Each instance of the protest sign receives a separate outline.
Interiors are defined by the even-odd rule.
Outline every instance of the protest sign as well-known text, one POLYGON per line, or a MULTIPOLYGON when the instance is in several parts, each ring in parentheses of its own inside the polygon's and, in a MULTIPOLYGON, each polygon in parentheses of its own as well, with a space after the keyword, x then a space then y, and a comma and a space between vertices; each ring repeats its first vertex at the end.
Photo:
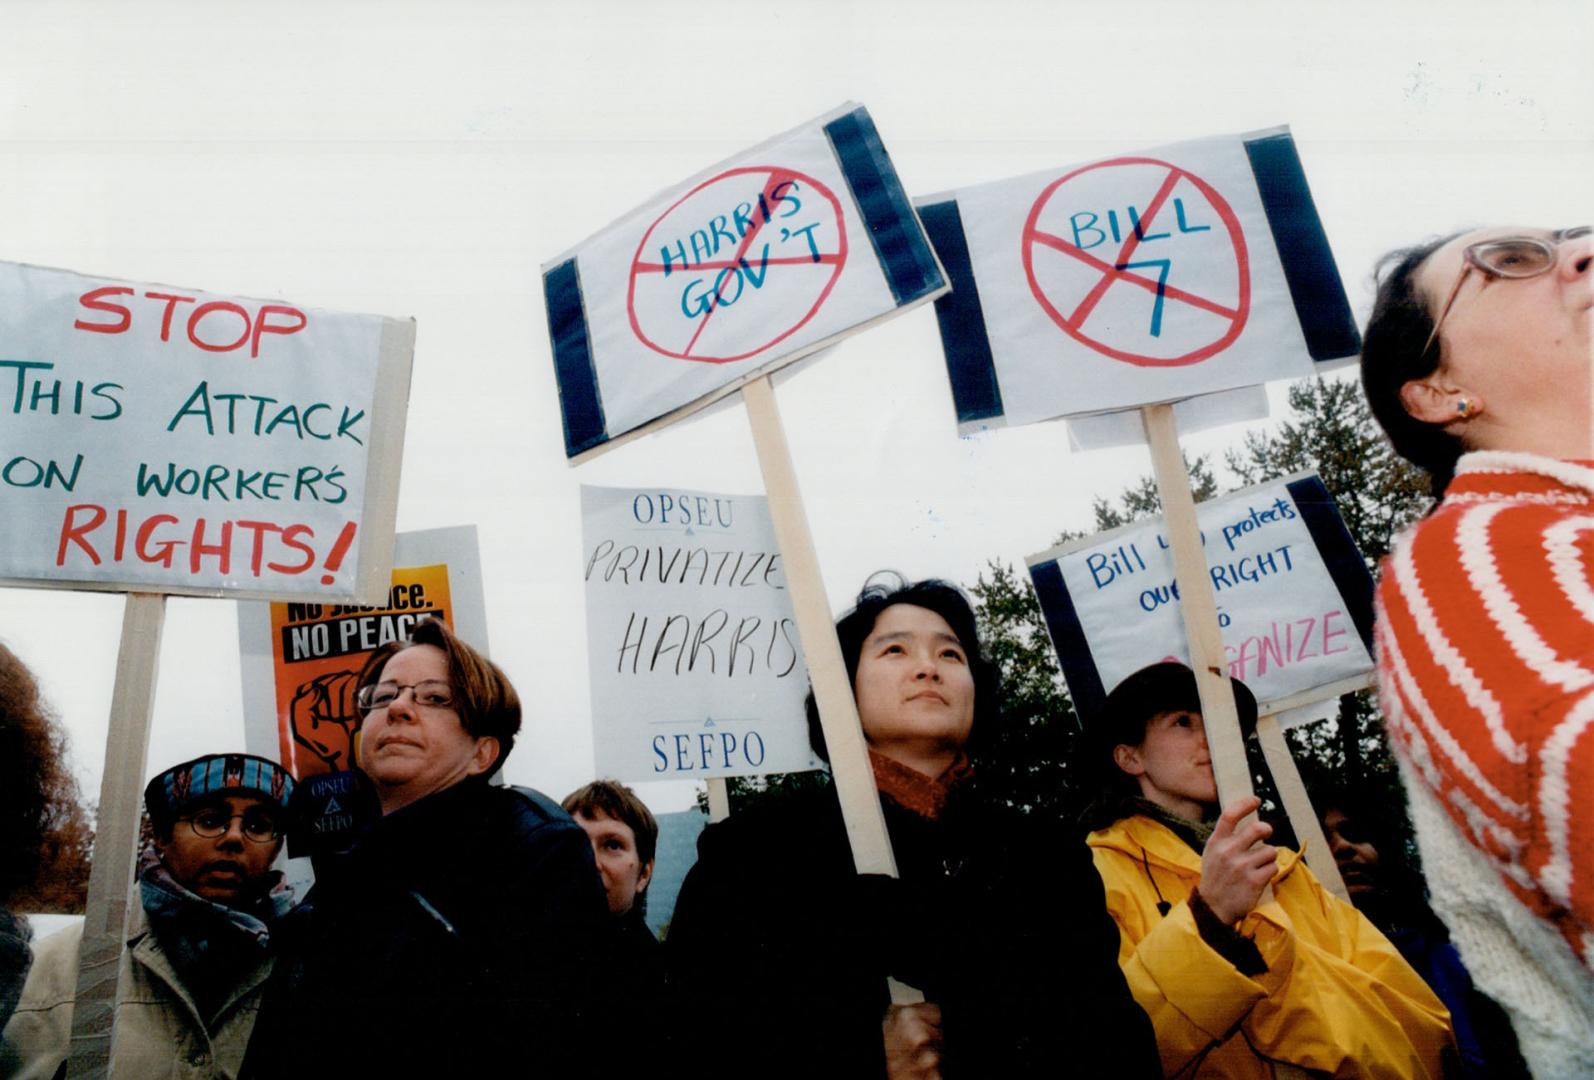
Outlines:
POLYGON ((731 393, 746 382, 946 291, 946 280, 866 109, 850 103, 708 170, 661 195, 544 267, 544 291, 568 457, 577 458, 605 448, 623 435, 654 429, 731 393))
POLYGON ((414 625, 423 618, 437 617, 478 650, 488 652, 476 528, 471 526, 397 534, 389 591, 379 605, 327 605, 302 602, 239 604, 241 671, 244 691, 246 744, 250 752, 280 761, 297 780, 345 771, 355 766, 355 737, 362 719, 354 704, 357 676, 371 652, 390 641, 407 639, 414 625))
MULTIPOLYGON (((1197 506, 1197 517, 1229 675, 1248 684, 1266 713, 1313 696, 1334 696, 1346 682, 1364 682, 1371 670, 1371 578, 1326 489, 1315 475, 1303 474, 1249 488, 1197 506)), ((1073 542, 1028 560, 1031 576, 1078 715, 1087 724, 1100 712, 1108 690, 1137 669, 1164 659, 1191 662, 1180 618, 1180 589, 1174 578, 1170 540, 1160 517, 1073 542)))
POLYGON ((916 202, 954 288, 936 307, 961 430, 1108 412, 1235 389, 1311 373, 1315 362, 1343 361, 1359 352, 1359 336, 1288 129, 1277 128, 1241 136, 1214 137, 958 190, 916 202))
POLYGON ((381 593, 387 578, 414 330, 412 321, 324 311, 286 302, 250 300, 0 262, 0 522, 0 583, 173 593, 338 600, 381 593))
POLYGON ((820 768, 809 746, 803 701, 809 685, 785 574, 766 499, 756 496, 730 496, 690 491, 582 486, 588 642, 597 773, 629 781, 711 778, 820 768))

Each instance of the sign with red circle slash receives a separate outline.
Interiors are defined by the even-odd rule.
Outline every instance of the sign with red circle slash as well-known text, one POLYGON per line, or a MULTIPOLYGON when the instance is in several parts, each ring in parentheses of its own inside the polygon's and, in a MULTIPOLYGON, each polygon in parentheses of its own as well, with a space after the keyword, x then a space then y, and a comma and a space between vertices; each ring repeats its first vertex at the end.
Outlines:
POLYGON ((815 316, 832 292, 847 261, 848 241, 841 203, 825 183, 791 168, 750 166, 730 169, 702 182, 671 205, 644 233, 631 262, 626 312, 637 339, 652 351, 683 361, 720 364, 752 357, 787 339, 815 316))
POLYGON ((1052 321, 1078 343, 1116 360, 1141 367, 1178 367, 1197 364, 1224 351, 1242 334, 1252 306, 1250 257, 1237 214, 1217 189, 1191 171, 1152 157, 1122 157, 1078 168, 1047 185, 1031 207, 1023 228, 1022 259, 1030 291, 1052 321))
POLYGON ((948 291, 945 275, 866 109, 850 103, 706 170, 660 194, 543 267, 543 290, 567 456, 576 461, 680 420, 758 378, 948 291))

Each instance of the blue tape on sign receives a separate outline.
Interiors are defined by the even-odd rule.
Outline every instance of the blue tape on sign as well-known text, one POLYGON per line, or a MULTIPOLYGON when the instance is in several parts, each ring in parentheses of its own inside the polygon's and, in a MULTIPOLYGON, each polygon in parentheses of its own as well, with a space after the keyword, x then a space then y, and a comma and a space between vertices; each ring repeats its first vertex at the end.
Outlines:
POLYGON ((1320 478, 1313 476, 1286 485, 1310 533, 1341 596, 1345 599, 1350 617, 1369 653, 1373 653, 1373 600, 1374 584, 1364 558, 1358 549, 1333 500, 1320 478))
POLYGON ((958 422, 965 423, 1003 416, 1002 398, 957 201, 949 199, 944 202, 920 206, 920 219, 952 286, 952 291, 936 299, 935 306, 958 422))
POLYGON ((1247 141, 1245 147, 1311 358, 1318 362, 1354 356, 1360 352, 1361 339, 1291 135, 1284 133, 1247 141))
POLYGON ((547 271, 544 276, 545 303, 563 420, 567 458, 571 457, 609 440, 591 349, 576 260, 571 259, 547 271))
POLYGON ((1053 560, 1030 567, 1030 575, 1079 721, 1083 727, 1092 724, 1104 711, 1106 692, 1057 562, 1053 560))
POLYGON ((897 306, 908 304, 944 286, 929 244, 922 231, 867 110, 861 107, 827 124, 824 129, 857 206, 897 306))

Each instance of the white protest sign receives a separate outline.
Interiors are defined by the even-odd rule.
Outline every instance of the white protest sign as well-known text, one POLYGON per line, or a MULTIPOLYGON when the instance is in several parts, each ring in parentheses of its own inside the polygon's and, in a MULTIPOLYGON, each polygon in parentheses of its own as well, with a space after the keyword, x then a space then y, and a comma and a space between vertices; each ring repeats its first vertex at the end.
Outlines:
POLYGON ((803 703, 808 683, 790 595, 765 498, 658 489, 582 487, 588 642, 597 773, 625 780, 693 779, 803 770, 821 766, 810 750, 803 703))
POLYGON ((632 431, 699 409, 752 378, 817 350, 848 333, 932 299, 946 290, 944 276, 866 110, 851 103, 725 162, 671 189, 544 267, 544 290, 568 456, 577 457, 632 431))
POLYGON ((348 598, 385 591, 414 332, 411 321, 323 311, 285 302, 246 300, 187 289, 133 283, 0 262, 0 579, 23 584, 215 595, 348 598))
MULTIPOLYGON (((1253 487, 1196 506, 1230 676, 1246 682, 1263 706, 1302 698, 1318 688, 1331 697, 1348 680, 1364 679, 1371 671, 1371 578, 1320 479, 1305 474, 1253 487)), ((1169 658, 1189 663, 1169 543, 1160 517, 1074 542, 1028 560, 1032 578, 1075 705, 1082 718, 1092 717, 1111 688, 1139 668, 1169 658)))
POLYGON ((936 305, 960 423, 965 428, 1095 414, 1182 399, 1310 374, 1314 361, 1348 359, 1359 350, 1358 334, 1290 137, 1283 128, 1245 135, 1203 139, 958 190, 918 200, 918 207, 955 288, 936 305))

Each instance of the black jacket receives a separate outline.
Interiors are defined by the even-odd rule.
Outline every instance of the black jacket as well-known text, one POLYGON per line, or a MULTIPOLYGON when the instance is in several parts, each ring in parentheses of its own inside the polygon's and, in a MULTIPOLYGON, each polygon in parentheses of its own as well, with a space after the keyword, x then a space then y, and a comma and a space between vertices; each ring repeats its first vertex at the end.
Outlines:
POLYGON ((901 879, 856 875, 834 791, 827 789, 732 817, 707 829, 699 841, 699 860, 684 883, 665 944, 672 999, 681 1010, 676 1032, 702 1032, 680 1052, 712 1077, 884 1077, 881 1021, 888 1004, 886 974, 915 986, 943 1010, 943 1076, 954 1078, 1161 1076, 1150 1023, 1131 997, 1117 963, 1118 932, 1106 912, 1102 885, 1082 842, 1016 814, 954 797, 937 823, 882 801, 901 879))
POLYGON ((584 1073, 577 1061, 590 1053, 589 1032, 599 1010, 589 989, 609 957, 613 934, 587 835, 557 805, 536 792, 467 780, 382 818, 361 834, 347 854, 317 861, 318 884, 276 934, 282 949, 245 1065, 244 1076, 269 1077, 472 1075, 473 1067, 495 1070, 507 1061, 522 1061, 539 1076, 560 1077, 584 1073))

